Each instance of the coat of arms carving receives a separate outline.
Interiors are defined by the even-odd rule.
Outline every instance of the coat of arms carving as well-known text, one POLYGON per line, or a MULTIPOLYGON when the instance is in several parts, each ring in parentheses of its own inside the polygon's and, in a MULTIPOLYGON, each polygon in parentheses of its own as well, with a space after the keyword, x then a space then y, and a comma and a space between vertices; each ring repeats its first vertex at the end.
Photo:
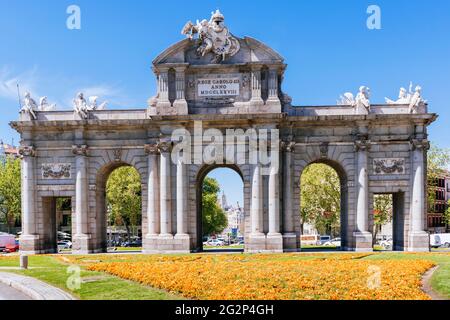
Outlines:
POLYGON ((198 19, 195 25, 190 21, 186 23, 186 24, 182 30, 182 34, 186 35, 191 40, 195 38, 195 35, 198 35, 199 46, 197 52, 200 56, 204 56, 209 53, 214 54, 213 63, 219 63, 223 61, 228 57, 234 56, 240 49, 240 45, 239 40, 233 37, 224 23, 224 15, 218 10, 212 13, 211 19, 209 21, 205 19, 200 22, 198 19))

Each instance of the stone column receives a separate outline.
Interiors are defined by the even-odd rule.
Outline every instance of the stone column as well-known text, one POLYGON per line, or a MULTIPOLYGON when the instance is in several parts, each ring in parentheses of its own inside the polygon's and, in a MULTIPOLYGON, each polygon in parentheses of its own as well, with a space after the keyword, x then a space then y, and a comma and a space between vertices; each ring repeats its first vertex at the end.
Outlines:
POLYGON ((169 142, 161 142, 158 146, 161 155, 160 158, 160 237, 171 238, 173 237, 172 232, 172 201, 171 178, 171 155, 170 153, 173 145, 169 142))
POLYGON ((262 98, 261 85, 261 66, 253 66, 251 72, 251 90, 252 88, 251 102, 255 104, 263 104, 264 102, 262 98))
POLYGON ((280 194, 279 171, 279 164, 272 164, 270 169, 269 180, 269 189, 268 187, 269 195, 269 206, 268 210, 269 216, 269 233, 267 234, 266 249, 273 252, 283 252, 283 240, 282 236, 280 232, 280 194))
POLYGON ((269 96, 267 100, 268 103, 275 104, 281 104, 280 99, 278 96, 278 68, 272 67, 269 70, 269 96))
POLYGON ((373 251, 372 238, 372 234, 368 231, 369 227, 368 221, 369 213, 369 195, 368 172, 368 151, 370 148, 370 141, 364 137, 360 137, 361 139, 355 141, 355 149, 357 161, 357 180, 356 193, 357 197, 356 210, 356 229, 354 233, 355 241, 355 251, 373 251))
POLYGON ((293 168, 293 154, 295 150, 295 143, 290 141, 286 141, 282 143, 283 160, 283 180, 282 184, 283 188, 283 244, 284 250, 289 251, 296 251, 298 246, 297 245, 297 237, 295 232, 294 223, 293 206, 294 198, 293 200, 294 188, 293 179, 294 175, 293 168))
POLYGON ((411 139, 412 181, 412 193, 411 206, 409 240, 408 247, 408 251, 429 251, 429 238, 428 233, 424 230, 426 209, 425 203, 426 195, 426 175, 425 154, 429 148, 429 142, 425 139, 411 139))
POLYGON ((251 253, 254 252, 266 251, 266 237, 263 231, 263 181, 261 173, 261 168, 259 163, 254 165, 253 166, 252 178, 251 199, 250 211, 251 225, 251 232, 249 235, 248 243, 246 243, 246 251, 251 253))
POLYGON ((188 191, 186 185, 186 166, 184 163, 182 158, 179 158, 177 162, 177 177, 176 181, 177 205, 177 232, 175 236, 175 246, 174 250, 177 251, 189 252, 190 246, 189 240, 189 236, 187 233, 187 217, 188 203, 187 199, 188 191))
POLYGON ((33 253, 39 253, 39 246, 38 242, 39 238, 36 227, 37 212, 36 209, 36 192, 35 187, 36 183, 35 174, 35 149, 31 146, 21 146, 19 150, 22 159, 21 166, 21 182, 22 184, 21 189, 22 195, 21 199, 22 211, 22 233, 20 237, 21 251, 33 253))
POLYGON ((147 238, 152 238, 152 239, 158 235, 160 230, 159 193, 159 177, 158 158, 159 154, 158 145, 145 145, 145 151, 148 155, 148 159, 147 200, 147 221, 148 227, 147 238))
POLYGON ((75 185, 75 208, 76 228, 74 236, 75 241, 74 251, 78 253, 89 253, 89 246, 88 241, 90 237, 88 230, 88 194, 89 190, 88 185, 87 169, 88 165, 87 152, 87 145, 74 145, 72 149, 75 159, 76 178, 75 185))
POLYGON ((279 193, 279 173, 277 167, 273 166, 270 170, 269 181, 269 235, 280 235, 280 229, 279 212, 280 214, 279 205, 279 200, 280 202, 279 193))
POLYGON ((263 235, 263 184, 260 164, 256 164, 253 168, 252 187, 251 212, 251 231, 252 235, 260 236, 263 235))
POLYGON ((175 79, 176 77, 176 101, 175 99, 173 106, 178 109, 177 110, 177 114, 188 114, 188 107, 187 102, 185 98, 185 69, 187 69, 183 66, 184 67, 177 67, 175 68, 176 74, 175 79))
POLYGON ((169 69, 166 68, 159 70, 158 79, 158 92, 159 96, 158 98, 157 107, 170 107, 169 94, 169 81, 168 70, 169 69))

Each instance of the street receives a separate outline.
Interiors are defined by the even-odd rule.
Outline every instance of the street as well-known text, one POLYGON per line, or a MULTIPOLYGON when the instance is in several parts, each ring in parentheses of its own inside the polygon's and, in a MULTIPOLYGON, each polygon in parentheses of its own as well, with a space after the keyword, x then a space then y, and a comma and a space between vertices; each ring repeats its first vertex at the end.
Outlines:
POLYGON ((30 297, 15 289, 2 283, 0 283, 0 300, 31 300, 31 298, 30 297))

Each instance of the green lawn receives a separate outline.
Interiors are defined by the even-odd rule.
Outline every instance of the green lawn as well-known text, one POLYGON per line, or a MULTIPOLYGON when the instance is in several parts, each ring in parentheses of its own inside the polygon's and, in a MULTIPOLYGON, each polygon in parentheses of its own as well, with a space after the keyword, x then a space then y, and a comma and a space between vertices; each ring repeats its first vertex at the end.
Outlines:
MULTIPOLYGON (((83 267, 81 272, 82 282, 80 289, 72 292, 66 287, 66 281, 72 274, 67 273, 67 268, 69 264, 64 263, 54 256, 45 255, 47 256, 29 256, 29 264, 32 269, 26 270, 0 270, 1 271, 18 273, 36 278, 67 291, 76 297, 83 300, 155 300, 180 299, 180 297, 172 294, 133 282, 125 280, 100 272, 86 271, 83 267)), ((369 254, 360 258, 367 260, 411 260, 411 263, 418 259, 429 260, 433 261, 439 265, 438 269, 434 274, 431 280, 431 285, 435 291, 450 299, 450 254, 446 253, 415 253, 386 252, 369 254)), ((268 263, 273 263, 278 260, 297 260, 300 264, 302 260, 318 259, 325 258, 330 256, 335 257, 340 254, 345 255, 349 253, 328 253, 327 252, 312 254, 309 253, 289 255, 274 255, 272 259, 267 260, 268 263)), ((4 259, 0 258, 0 267, 18 267, 19 263, 19 256, 14 256, 4 259)), ((133 261, 138 261, 147 259, 145 255, 134 255, 127 258, 133 261)), ((123 261, 121 255, 109 255, 108 260, 115 261, 123 261)), ((93 254, 84 258, 93 261, 101 257, 93 254)))
POLYGON ((433 261, 440 266, 437 271, 435 271, 431 280, 431 285, 434 290, 443 296, 450 299, 450 255, 445 253, 423 253, 407 254, 396 252, 388 252, 380 254, 372 255, 363 258, 366 259, 380 259, 387 260, 391 259, 396 260, 403 260, 401 259, 414 260, 421 259, 433 261))
MULTIPOLYGON (((82 269, 81 274, 82 282, 79 290, 72 291, 67 288, 66 281, 72 274, 67 273, 68 265, 61 262, 52 256, 29 256, 29 266, 34 268, 27 270, 0 270, 5 272, 18 273, 24 275, 33 277, 60 288, 70 293, 77 298, 84 300, 167 300, 180 299, 180 297, 169 294, 166 292, 141 285, 137 283, 121 279, 117 277, 98 272, 87 271, 82 269)), ((0 267, 15 267, 19 266, 19 257, 13 260, 2 260, 0 257, 0 267)))

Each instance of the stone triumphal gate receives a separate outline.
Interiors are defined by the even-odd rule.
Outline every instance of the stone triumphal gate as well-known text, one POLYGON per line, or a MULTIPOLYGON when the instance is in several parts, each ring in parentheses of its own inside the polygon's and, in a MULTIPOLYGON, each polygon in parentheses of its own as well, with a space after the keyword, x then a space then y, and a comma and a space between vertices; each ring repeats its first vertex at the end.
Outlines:
POLYGON ((157 81, 157 94, 148 100, 148 108, 140 110, 100 110, 93 99, 88 103, 80 93, 74 101, 74 111, 50 111, 27 96, 19 120, 10 124, 21 134, 22 178, 22 221, 21 250, 30 253, 47 253, 56 251, 56 237, 55 198, 69 196, 72 200, 72 221, 73 251, 77 253, 105 252, 107 244, 107 219, 105 199, 106 182, 110 173, 120 166, 133 166, 140 174, 142 186, 142 227, 144 252, 192 252, 202 248, 201 187, 203 179, 215 167, 230 167, 239 173, 244 182, 245 248, 246 252, 271 252, 294 251, 300 249, 300 178, 303 170, 311 163, 325 163, 337 170, 341 183, 341 232, 343 250, 372 250, 373 194, 394 194, 394 250, 428 251, 428 236, 425 230, 427 127, 437 116, 428 113, 426 103, 420 96, 420 87, 409 93, 402 89, 399 100, 383 105, 370 105, 368 88, 361 87, 357 97, 347 92, 336 106, 294 107, 288 95, 282 92, 281 85, 286 66, 282 57, 263 43, 249 37, 239 38, 232 35, 224 24, 224 16, 217 11, 210 19, 196 24, 188 22, 182 31, 188 38, 168 48, 152 62, 157 81), (227 158, 248 157, 249 147, 240 156, 237 148, 222 161, 186 163, 180 160, 172 161, 171 152, 177 142, 171 139, 175 129, 186 129, 192 136, 192 149, 212 144, 201 135, 209 129, 225 134, 227 129, 257 130, 278 128, 280 141, 270 141, 279 147, 279 171, 258 163, 229 163, 227 158))

